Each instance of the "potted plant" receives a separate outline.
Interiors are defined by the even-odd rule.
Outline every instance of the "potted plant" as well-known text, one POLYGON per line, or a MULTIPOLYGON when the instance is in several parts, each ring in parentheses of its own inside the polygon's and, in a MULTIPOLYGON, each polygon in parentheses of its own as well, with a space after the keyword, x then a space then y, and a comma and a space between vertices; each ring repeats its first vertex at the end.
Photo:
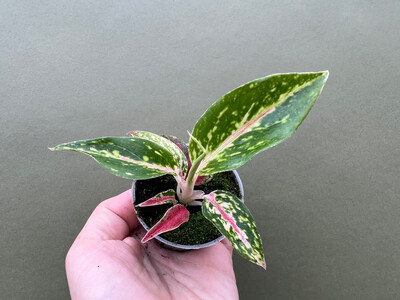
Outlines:
MULTIPOLYGON (((192 224, 183 236, 192 236, 197 231, 203 236, 211 230, 200 228, 204 225, 216 229, 232 243, 234 249, 245 258, 265 268, 266 266, 261 239, 251 214, 241 199, 244 193, 235 191, 240 184, 240 180, 235 182, 236 175, 231 172, 243 165, 258 153, 279 143, 292 135, 307 115, 320 94, 329 74, 325 72, 276 74, 251 81, 228 93, 211 105, 195 124, 188 145, 179 139, 172 136, 163 136, 145 131, 131 131, 128 137, 104 137, 61 144, 50 150, 69 150, 81 152, 94 158, 99 164, 112 173, 121 177, 134 180, 133 193, 136 210, 144 225, 148 230, 141 242, 146 242, 155 237, 163 235, 173 239, 175 233, 188 224, 192 224), (226 183, 219 184, 225 180, 235 183, 225 191, 226 183), (155 190, 148 190, 149 187, 158 186, 155 190)), ((211 245, 215 236, 209 241, 201 244, 211 245)))

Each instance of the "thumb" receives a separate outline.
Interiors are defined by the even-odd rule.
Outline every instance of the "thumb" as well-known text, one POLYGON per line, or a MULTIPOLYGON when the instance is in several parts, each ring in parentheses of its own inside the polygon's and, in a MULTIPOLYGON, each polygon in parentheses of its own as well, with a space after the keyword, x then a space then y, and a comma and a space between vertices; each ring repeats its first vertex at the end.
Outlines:
POLYGON ((104 201, 98 205, 91 215, 77 238, 78 239, 117 240, 122 240, 129 235, 129 233, 140 225, 135 212, 132 201, 131 190, 128 190, 120 194, 104 201))

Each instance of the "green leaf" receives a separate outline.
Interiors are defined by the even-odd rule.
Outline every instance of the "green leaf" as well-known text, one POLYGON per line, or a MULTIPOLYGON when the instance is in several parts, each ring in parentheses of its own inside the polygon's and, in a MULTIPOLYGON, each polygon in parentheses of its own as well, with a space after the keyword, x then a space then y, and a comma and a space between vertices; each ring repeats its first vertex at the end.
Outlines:
POLYGON ((92 157, 103 167, 112 173, 118 176, 129 179, 147 179, 157 177, 166 174, 179 175, 181 172, 181 165, 169 148, 160 145, 150 140, 134 137, 105 137, 89 140, 84 140, 61 144, 50 150, 70 150, 80 152, 88 155, 92 157))
POLYGON ((261 266, 265 269, 266 267, 261 238, 256 227, 254 220, 250 212, 243 202, 232 193, 225 191, 217 190, 205 196, 202 205, 202 213, 204 217, 214 224, 215 227, 231 242, 234 249, 245 258, 261 266))
POLYGON ((214 103, 197 122, 193 130, 189 145, 190 158, 193 162, 202 155, 204 155, 197 171, 198 176, 236 169, 250 160, 254 155, 279 143, 292 135, 307 115, 320 94, 328 76, 328 72, 277 74, 254 80, 230 92, 214 103))
POLYGON ((130 131, 129 134, 133 137, 137 137, 149 140, 154 142, 160 145, 169 150, 169 152, 173 155, 175 160, 179 163, 181 171, 183 177, 185 175, 188 169, 188 158, 181 147, 173 141, 163 136, 159 135, 146 131, 130 131))

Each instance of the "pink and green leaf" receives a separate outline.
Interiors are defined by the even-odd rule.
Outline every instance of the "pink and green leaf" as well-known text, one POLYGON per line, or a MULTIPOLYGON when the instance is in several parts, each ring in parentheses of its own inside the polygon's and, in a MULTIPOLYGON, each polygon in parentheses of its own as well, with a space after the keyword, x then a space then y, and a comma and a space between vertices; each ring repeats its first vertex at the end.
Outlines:
POLYGON ((175 160, 179 163, 181 172, 183 177, 185 175, 188 169, 189 157, 187 153, 187 148, 185 154, 183 149, 177 144, 173 140, 167 139, 163 136, 159 135, 146 131, 130 131, 128 134, 134 137, 145 139, 156 143, 160 145, 164 148, 169 150, 169 151, 173 156, 175 160))
POLYGON ((163 217, 149 230, 143 238, 142 241, 144 243, 161 234, 165 232, 171 231, 177 228, 182 224, 189 220, 189 212, 184 205, 180 204, 176 204, 178 205, 173 206, 167 210, 163 217))
POLYGON ((154 206, 168 203, 177 204, 178 201, 176 200, 175 195, 175 190, 171 189, 168 190, 163 192, 162 192, 139 204, 136 206, 143 207, 154 206))
POLYGON ((100 165, 112 173, 118 176, 129 179, 146 179, 158 177, 166 174, 170 174, 177 176, 181 173, 182 161, 176 158, 176 154, 171 152, 171 148, 167 148, 153 141, 136 137, 105 137, 89 140, 84 140, 61 144, 50 150, 68 150, 80 152, 88 155, 95 159, 100 165))
POLYGON ((225 191, 217 190, 205 196, 203 200, 202 209, 202 213, 205 218, 214 224, 215 227, 231 242, 234 249, 245 258, 259 265, 265 269, 266 267, 261 238, 256 227, 255 222, 250 212, 243 202, 232 193, 225 191))
MULTIPOLYGON (((170 135, 163 135, 161 136, 169 140, 175 144, 181 149, 185 156, 188 162, 188 168, 190 171, 191 166, 191 162, 189 154, 188 145, 181 139, 177 137, 170 135)), ((208 182, 212 179, 213 175, 203 175, 197 177, 194 185, 198 186, 204 184, 208 182)))
POLYGON ((309 112, 320 94, 328 76, 328 72, 277 74, 254 80, 230 92, 214 103, 197 122, 193 130, 189 144, 189 152, 192 163, 202 155, 203 157, 197 171, 198 176, 236 169, 251 159, 254 155, 279 143, 291 136, 297 129, 309 112))
POLYGON ((186 158, 188 162, 188 167, 190 170, 191 164, 191 163, 189 155, 188 146, 186 142, 179 138, 171 135, 160 135, 164 138, 170 141, 180 148, 181 152, 182 151, 186 158))
POLYGON ((202 176, 198 176, 195 182, 195 184, 196 186, 205 184, 206 183, 212 180, 213 176, 214 175, 200 175, 202 176))

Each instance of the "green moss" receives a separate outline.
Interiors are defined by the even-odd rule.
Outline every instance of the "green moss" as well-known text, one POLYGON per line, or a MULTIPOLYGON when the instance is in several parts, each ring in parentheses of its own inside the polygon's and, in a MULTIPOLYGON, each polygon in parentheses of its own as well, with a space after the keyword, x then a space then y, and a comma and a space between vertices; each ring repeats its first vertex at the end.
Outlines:
MULTIPOLYGON (((201 207, 187 206, 190 213, 189 221, 174 230, 160 235, 165 239, 178 244, 189 245, 196 245, 209 242, 221 236, 220 232, 201 214, 201 207)), ((140 180, 136 182, 136 205, 146 200, 160 192, 170 189, 176 189, 176 182, 172 175, 166 175, 161 177, 145 180, 140 180)), ((233 172, 225 172, 214 174, 213 179, 209 182, 203 185, 194 188, 203 190, 206 194, 218 189, 230 191, 240 197, 240 189, 233 172)), ((135 207, 138 214, 150 228, 159 221, 165 213, 167 209, 171 207, 171 203, 157 206, 140 208, 141 207, 135 207)))

